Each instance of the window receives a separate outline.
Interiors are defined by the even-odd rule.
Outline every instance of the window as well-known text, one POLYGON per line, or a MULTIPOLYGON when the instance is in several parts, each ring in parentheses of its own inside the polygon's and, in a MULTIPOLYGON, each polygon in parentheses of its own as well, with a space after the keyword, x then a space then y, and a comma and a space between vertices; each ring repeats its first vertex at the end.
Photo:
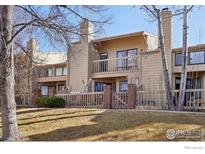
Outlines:
POLYGON ((105 60, 106 61, 100 61, 100 72, 106 72, 108 68, 108 61, 106 60, 104 59, 108 59, 108 53, 106 52, 102 53, 99 54, 101 60, 105 60))
MULTIPOLYGON (((198 52, 193 52, 189 53, 188 65, 189 64, 205 64, 205 51, 196 51, 198 52)), ((181 66, 182 64, 182 53, 178 53, 176 54, 175 55, 175 65, 177 66, 181 66)))
POLYGON ((123 80, 119 82, 119 89, 122 93, 123 92, 128 90, 128 85, 127 80, 123 80))
POLYGON ((192 52, 190 55, 190 64, 204 64, 205 62, 205 58, 204 60, 205 56, 204 51, 201 51, 197 52, 192 52))
POLYGON ((62 68, 56 68, 56 76, 62 76, 63 70, 62 68))
POLYGON ((63 70, 63 74, 64 76, 67 75, 67 67, 64 67, 63 70))
POLYGON ((104 89, 104 83, 100 82, 95 82, 95 92, 102 92, 104 89))
POLYGON ((123 59, 118 59, 117 63, 117 67, 119 68, 123 68, 129 66, 129 67, 132 66, 136 66, 136 64, 133 58, 130 58, 137 55, 138 53, 137 49, 129 49, 131 50, 117 51, 117 56, 118 58, 122 58, 123 59), (125 58, 125 59, 122 57, 128 57, 128 59, 125 58))
POLYGON ((65 84, 59 84, 58 87, 58 91, 64 90, 65 88, 65 84))
POLYGON ((67 68, 65 67, 58 67, 60 68, 56 68, 55 75, 58 76, 63 76, 67 75, 67 68))
MULTIPOLYGON (((191 79, 187 79, 186 84, 186 89, 200 89, 201 87, 201 82, 200 78, 195 78, 191 79)), ((180 89, 180 85, 181 79, 180 77, 176 77, 175 80, 175 89, 180 89)))
POLYGON ((175 56, 175 65, 177 66, 181 66, 182 64, 182 53, 177 53, 175 56))
MULTIPOLYGON (((128 58, 127 64, 129 67, 136 66, 136 62, 134 58, 128 58)), ((137 50, 135 49, 131 49, 133 50, 128 50, 127 52, 127 56, 130 57, 132 57, 137 55, 137 50)))
POLYGON ((106 52, 102 53, 99 54, 101 61, 103 59, 107 59, 108 57, 108 53, 106 52))
POLYGON ((126 66, 126 62, 124 58, 123 60, 123 57, 127 57, 127 52, 125 51, 118 51, 117 53, 117 57, 121 59, 118 59, 117 62, 117 66, 118 68, 122 68, 126 66))
MULTIPOLYGON (((187 79, 186 84, 186 89, 200 89, 201 87, 201 79, 199 78, 195 78, 191 79, 187 79)), ((189 100, 200 99, 201 97, 201 92, 193 91, 187 91, 189 92, 185 92, 185 97, 184 104, 185 106, 187 102, 188 103, 189 100)), ((181 79, 180 77, 176 77, 175 80, 175 89, 178 89, 176 90, 180 89, 180 83, 181 79)), ((179 94, 178 92, 177 95, 177 99, 179 95, 179 94)))
POLYGON ((52 69, 50 68, 41 68, 39 71, 39 77, 48 77, 52 76, 52 69))
POLYGON ((47 96, 48 94, 48 86, 41 86, 41 95, 43 96, 47 96))

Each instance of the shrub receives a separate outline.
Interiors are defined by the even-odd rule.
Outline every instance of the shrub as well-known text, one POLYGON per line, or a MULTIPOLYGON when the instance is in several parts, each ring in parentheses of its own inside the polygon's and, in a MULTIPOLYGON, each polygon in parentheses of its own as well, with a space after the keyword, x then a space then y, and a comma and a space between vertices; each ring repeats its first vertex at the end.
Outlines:
POLYGON ((41 96, 43 97, 38 97, 36 101, 37 106, 40 107, 47 107, 52 108, 57 107, 62 108, 60 107, 65 107, 65 100, 63 98, 57 97, 51 97, 41 96))

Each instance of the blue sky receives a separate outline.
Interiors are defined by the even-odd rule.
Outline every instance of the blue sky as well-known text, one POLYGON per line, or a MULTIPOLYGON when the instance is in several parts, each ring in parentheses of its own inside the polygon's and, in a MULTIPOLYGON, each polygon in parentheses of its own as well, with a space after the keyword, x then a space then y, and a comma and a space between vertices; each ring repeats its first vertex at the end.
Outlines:
MULTIPOLYGON (((106 13, 108 16, 112 16, 112 19, 111 24, 107 25, 104 28, 104 32, 99 36, 102 37, 116 35, 122 34, 139 31, 144 31, 149 32, 155 34, 157 34, 157 28, 156 23, 151 23, 147 21, 148 17, 146 13, 142 10, 140 10, 138 6, 134 8, 130 5, 123 5, 119 6, 115 5, 113 6, 109 6, 108 5, 109 9, 106 13)), ((199 6, 195 6, 193 10, 189 15, 188 44, 189 46, 194 45, 201 43, 205 43, 205 17, 204 19, 205 11, 205 6, 203 6, 199 8, 199 6)), ((179 17, 174 17, 173 20, 173 26, 172 24, 173 30, 172 28, 173 35, 172 40, 173 38, 173 47, 181 47, 182 45, 182 21, 181 16, 179 17)), ((40 50, 45 51, 51 50, 44 44, 40 44, 40 50)))
MULTIPOLYGON (((121 34, 138 31, 144 31, 152 33, 157 34, 157 30, 156 23, 151 23, 147 21, 147 14, 143 11, 138 8, 140 7, 134 8, 131 7, 133 6, 110 6, 110 8, 107 14, 113 15, 112 24, 105 27, 105 32, 101 35, 105 36, 116 35, 121 34)), ((189 45, 194 45, 200 43, 205 43, 205 16, 204 18, 205 12, 205 6, 201 7, 200 8, 196 6, 193 11, 189 14, 189 28, 188 33, 189 31, 189 37, 188 42, 189 40, 189 45)), ((173 47, 181 47, 182 45, 182 19, 179 17, 174 17, 173 22, 173 30, 172 28, 173 36, 173 47)))

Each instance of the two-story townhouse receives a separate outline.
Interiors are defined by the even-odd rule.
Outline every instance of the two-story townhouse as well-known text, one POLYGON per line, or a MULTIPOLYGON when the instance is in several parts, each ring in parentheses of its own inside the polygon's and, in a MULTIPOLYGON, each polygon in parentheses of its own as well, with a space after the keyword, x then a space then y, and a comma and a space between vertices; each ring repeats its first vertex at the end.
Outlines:
MULTIPOLYGON (((114 91, 127 91, 127 83, 133 83, 137 84, 138 88, 143 89, 163 89, 164 85, 162 71, 161 56, 158 47, 158 38, 157 36, 143 31, 120 35, 96 39, 92 38, 92 25, 88 21, 84 21, 81 26, 81 36, 80 41, 76 44, 72 44, 68 51, 68 62, 69 70, 68 78, 70 91, 76 91, 80 92, 91 91, 103 91, 103 84, 111 84, 114 91)), ((165 49, 168 61, 169 67, 170 77, 171 75, 171 64, 172 60, 171 41, 171 11, 164 9, 162 15, 164 31, 165 45, 165 49)))
POLYGON ((67 71, 68 67, 66 62, 67 58, 67 53, 65 52, 43 52, 38 50, 37 45, 38 47, 37 42, 35 39, 31 39, 27 44, 27 52, 17 52, 15 55, 15 70, 16 68, 15 75, 16 82, 15 86, 15 90, 17 98, 17 104, 22 102, 20 101, 24 101, 24 103, 31 103, 35 99, 36 95, 39 96, 39 95, 44 96, 53 96, 58 92, 62 90, 66 89, 67 71))

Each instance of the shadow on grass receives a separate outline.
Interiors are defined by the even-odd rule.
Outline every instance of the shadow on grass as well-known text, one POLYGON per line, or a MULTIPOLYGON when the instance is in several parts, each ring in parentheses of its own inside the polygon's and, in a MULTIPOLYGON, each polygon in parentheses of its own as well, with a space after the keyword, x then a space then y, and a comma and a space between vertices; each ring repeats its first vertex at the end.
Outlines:
POLYGON ((30 117, 24 118, 18 118, 18 120, 26 120, 34 118, 37 118, 50 117, 64 115, 69 115, 77 113, 78 113, 92 112, 93 111, 93 112, 97 110, 81 110, 82 111, 76 110, 78 111, 68 112, 61 113, 51 114, 39 115, 35 115, 30 117))
POLYGON ((18 126, 28 125, 33 124, 37 124, 47 122, 57 120, 55 121, 60 120, 72 118, 84 117, 89 116, 94 116, 99 114, 85 114, 83 115, 69 116, 65 116, 61 117, 53 118, 43 120, 39 120, 31 122, 27 122, 18 124, 18 126))
MULTIPOLYGON (((29 136, 30 140, 35 141, 68 141, 79 140, 85 137, 89 137, 106 133, 113 131, 123 130, 136 127, 137 126, 149 125, 149 123, 151 128, 153 126, 150 124, 160 123, 171 124, 169 123, 180 124, 195 124, 204 127, 205 115, 204 117, 200 116, 200 120, 196 120, 197 116, 192 116, 188 114, 175 114, 163 113, 165 114, 160 113, 142 112, 131 111, 109 110, 102 113, 96 115, 91 121, 96 123, 97 124, 88 125, 84 125, 59 129, 46 133, 38 134, 29 136)), ((165 133, 161 133, 161 134, 158 139, 161 139, 165 137, 165 133)), ((105 138, 101 138, 100 140, 109 140, 106 136, 105 138)), ((113 141, 115 137, 116 136, 111 136, 113 141)))
POLYGON ((17 109, 17 115, 30 113, 34 113, 39 112, 52 110, 52 108, 41 108, 43 109, 35 108, 36 109, 31 108, 29 109, 24 110, 26 111, 18 111, 17 109))

